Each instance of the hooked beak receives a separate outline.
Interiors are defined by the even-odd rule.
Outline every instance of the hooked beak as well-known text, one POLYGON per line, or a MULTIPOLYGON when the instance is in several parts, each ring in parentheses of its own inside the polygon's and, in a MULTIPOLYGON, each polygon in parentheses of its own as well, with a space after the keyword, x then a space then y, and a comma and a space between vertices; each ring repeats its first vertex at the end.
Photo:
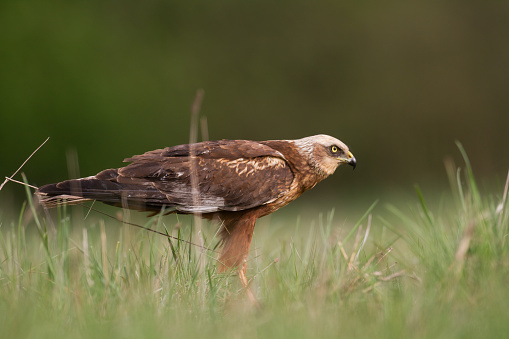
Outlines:
POLYGON ((356 159, 351 152, 348 152, 348 158, 346 162, 349 165, 353 167, 354 170, 356 167, 356 159))

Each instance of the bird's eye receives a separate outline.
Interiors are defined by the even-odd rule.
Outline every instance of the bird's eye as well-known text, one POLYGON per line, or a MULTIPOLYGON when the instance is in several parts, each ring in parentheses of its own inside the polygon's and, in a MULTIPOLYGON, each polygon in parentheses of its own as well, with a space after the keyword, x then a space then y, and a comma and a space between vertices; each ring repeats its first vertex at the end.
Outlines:
POLYGON ((338 151, 338 147, 334 145, 332 146, 331 147, 331 152, 333 153, 337 153, 338 151))

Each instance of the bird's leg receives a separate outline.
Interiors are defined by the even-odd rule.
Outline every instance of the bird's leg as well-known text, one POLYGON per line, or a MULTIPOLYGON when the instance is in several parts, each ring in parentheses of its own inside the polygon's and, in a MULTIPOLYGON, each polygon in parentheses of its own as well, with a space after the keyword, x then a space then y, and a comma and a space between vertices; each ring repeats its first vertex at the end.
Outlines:
POLYGON ((239 271, 238 272, 241 283, 245 289, 250 301, 254 304, 258 304, 258 303, 248 284, 248 280, 246 275, 247 269, 247 261, 250 243, 253 235, 256 217, 250 217, 246 215, 237 219, 223 220, 223 228, 221 232, 222 240, 222 251, 219 260, 219 272, 223 272, 229 269, 229 268, 238 267, 239 271))
POLYGON ((248 253, 254 230, 256 218, 248 216, 249 215, 243 216, 241 215, 236 218, 226 219, 222 219, 223 224, 221 229, 222 251, 219 260, 220 264, 219 271, 223 272, 230 268, 239 267, 244 264, 248 257, 248 253))
POLYGON ((239 277, 248 297, 252 304, 253 304, 257 306, 260 304, 256 298, 250 288, 249 285, 246 274, 247 270, 247 262, 242 265, 242 266, 239 270, 239 277))

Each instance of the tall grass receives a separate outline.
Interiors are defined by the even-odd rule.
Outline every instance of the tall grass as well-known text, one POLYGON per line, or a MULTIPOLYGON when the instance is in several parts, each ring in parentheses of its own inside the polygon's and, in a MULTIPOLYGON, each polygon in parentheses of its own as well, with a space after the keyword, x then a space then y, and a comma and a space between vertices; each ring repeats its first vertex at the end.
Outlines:
POLYGON ((169 238, 92 216, 85 219, 74 209, 62 208, 50 214, 36 207, 29 194, 17 220, 0 220, 0 337, 5 338, 87 338, 116 337, 129 338, 192 337, 250 338, 353 337, 502 337, 509 329, 507 303, 508 298, 509 264, 507 240, 509 218, 506 187, 492 195, 482 195, 466 157, 465 171, 448 166, 453 196, 435 210, 430 209, 423 194, 417 187, 416 202, 409 211, 389 204, 386 211, 374 210, 374 204, 355 225, 338 225, 332 212, 313 226, 299 224, 293 231, 285 230, 285 240, 276 239, 270 226, 257 228, 248 270, 253 291, 260 301, 260 308, 250 304, 234 272, 217 274, 214 247, 217 243, 214 227, 203 227, 206 251, 185 242, 194 240, 193 218, 186 218, 174 225, 175 217, 140 219, 148 226, 175 237, 169 238), (398 218, 388 222, 387 211, 398 218))

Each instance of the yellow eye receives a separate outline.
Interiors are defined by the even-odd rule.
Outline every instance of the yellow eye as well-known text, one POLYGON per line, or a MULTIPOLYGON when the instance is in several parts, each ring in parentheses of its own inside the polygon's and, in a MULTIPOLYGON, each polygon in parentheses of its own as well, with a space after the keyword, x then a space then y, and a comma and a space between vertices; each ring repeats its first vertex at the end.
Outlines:
POLYGON ((336 153, 338 151, 338 147, 336 146, 332 146, 331 149, 332 153, 336 153))

